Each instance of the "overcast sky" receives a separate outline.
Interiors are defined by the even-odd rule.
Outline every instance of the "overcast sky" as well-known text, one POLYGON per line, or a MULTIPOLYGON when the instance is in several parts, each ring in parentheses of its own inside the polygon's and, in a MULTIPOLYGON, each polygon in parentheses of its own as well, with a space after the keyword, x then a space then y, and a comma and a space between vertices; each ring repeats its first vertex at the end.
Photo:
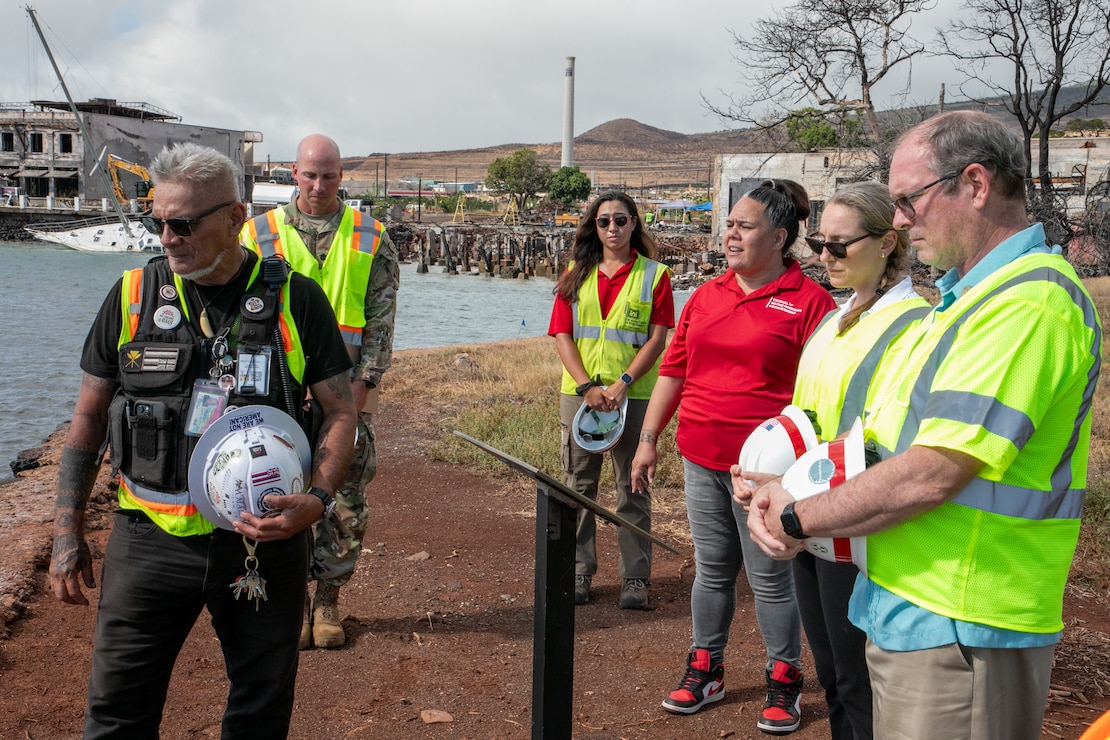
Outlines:
MULTIPOLYGON (((739 71, 730 29, 746 34, 755 10, 784 5, 784 0, 750 3, 721 0, 639 0, 635 3, 573 0, 547 4, 522 0, 315 0, 296 3, 286 0, 36 0, 34 7, 75 100, 102 97, 145 102, 181 115, 184 123, 262 132, 265 141, 256 148, 255 159, 290 160, 302 135, 319 131, 335 137, 345 156, 384 152, 433 151, 561 141, 565 57, 576 56, 575 134, 620 117, 687 134, 716 131, 731 127, 706 111, 702 95, 724 105, 724 91, 736 91, 739 71)), ((64 98, 20 0, 3 0, 0 15, 5 41, 0 47, 0 102, 64 98)), ((947 82, 951 101, 959 78, 946 61, 925 59, 914 64, 910 102, 934 102, 941 82, 947 82)), ((929 41, 934 27, 959 7, 959 0, 940 0, 937 9, 915 21, 915 31, 929 41)), ((878 91, 880 100, 906 85, 905 73, 878 91)))

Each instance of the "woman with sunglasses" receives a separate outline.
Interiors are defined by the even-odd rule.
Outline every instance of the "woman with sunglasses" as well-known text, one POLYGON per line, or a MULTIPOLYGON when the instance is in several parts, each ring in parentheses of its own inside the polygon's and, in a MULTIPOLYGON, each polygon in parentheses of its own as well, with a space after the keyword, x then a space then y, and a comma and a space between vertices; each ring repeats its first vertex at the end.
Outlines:
MULTIPOLYGON (((570 432, 577 412, 583 403, 598 411, 618 410, 627 397, 625 430, 610 452, 615 473, 616 512, 645 531, 651 531, 651 498, 647 490, 633 494, 630 472, 640 427, 657 375, 659 359, 669 329, 674 326, 674 306, 669 268, 654 260, 658 249, 644 228, 634 201, 624 193, 608 192, 595 199, 579 224, 572 247, 572 263, 557 284, 549 330, 563 365, 560 399, 562 451, 566 485, 596 501, 604 453, 592 453, 579 446, 570 432)), ((621 609, 646 609, 652 555, 650 542, 621 527, 618 532, 621 609)), ((578 513, 575 579, 575 604, 588 604, 593 575, 597 572, 595 515, 581 508, 578 513)))
POLYGON ((727 216, 724 243, 728 271, 697 289, 684 307, 648 407, 633 468, 633 490, 644 490, 655 474, 657 437, 678 409, 677 443, 684 460, 686 507, 695 550, 696 572, 691 594, 692 640, 683 681, 662 702, 671 713, 690 714, 723 697, 724 655, 736 606, 736 581, 743 565, 755 600, 756 615, 767 653, 765 707, 757 713, 757 726, 768 733, 789 733, 799 726, 801 627, 789 565, 769 558, 749 537, 745 509, 733 501, 729 472, 747 438, 762 420, 779 413, 791 398, 800 349, 821 320, 836 305, 826 290, 806 277, 788 253, 798 238, 800 225, 809 215, 808 195, 802 186, 789 180, 765 181, 738 201, 727 216))
MULTIPOLYGON (((816 415, 815 429, 821 442, 834 439, 848 431, 856 417, 861 415, 868 383, 888 343, 928 312, 929 304, 915 292, 906 271, 908 238, 905 232, 893 230, 894 209, 886 186, 876 182, 861 182, 842 187, 826 204, 818 230, 804 240, 826 268, 832 287, 854 291, 844 304, 827 315, 805 346, 801 358, 792 403, 816 415)), ((848 621, 848 603, 858 571, 854 564, 824 561, 805 551, 793 561, 795 589, 805 631, 814 657, 816 673, 825 692, 833 740, 870 740, 872 736, 871 692, 865 656, 866 635, 848 621)), ((747 503, 750 491, 741 486, 736 491, 738 503, 747 503)))

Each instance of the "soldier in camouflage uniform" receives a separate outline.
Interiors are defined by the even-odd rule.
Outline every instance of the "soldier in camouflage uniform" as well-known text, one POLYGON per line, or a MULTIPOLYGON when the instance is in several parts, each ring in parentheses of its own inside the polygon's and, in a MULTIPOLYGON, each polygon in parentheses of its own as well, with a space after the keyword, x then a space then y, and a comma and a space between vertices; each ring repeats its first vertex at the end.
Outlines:
POLYGON ((282 253, 296 270, 317 280, 328 295, 353 362, 352 393, 359 418, 354 457, 345 479, 334 495, 336 506, 332 514, 317 525, 309 579, 318 582, 313 600, 306 603, 300 647, 338 648, 346 642, 338 612, 338 592, 354 571, 367 525, 366 487, 378 471, 372 413, 376 406, 378 385, 391 360, 399 271, 396 249, 382 223, 349 207, 337 197, 343 171, 338 146, 331 138, 314 133, 300 142, 292 172, 299 189, 296 200, 283 207, 256 217, 243 228, 243 243, 261 254, 282 253), (364 295, 361 305, 355 305, 355 296, 364 295))

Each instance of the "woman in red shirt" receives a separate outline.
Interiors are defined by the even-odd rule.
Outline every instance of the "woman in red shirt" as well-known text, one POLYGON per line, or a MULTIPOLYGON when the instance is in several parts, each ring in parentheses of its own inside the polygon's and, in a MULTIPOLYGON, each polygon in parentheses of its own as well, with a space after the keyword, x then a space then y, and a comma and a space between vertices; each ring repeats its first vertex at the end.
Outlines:
POLYGON ((735 608, 735 583, 743 564, 755 599, 757 618, 768 655, 766 671, 767 701, 756 726, 771 733, 790 733, 799 726, 801 629, 790 568, 769 558, 749 538, 743 506, 733 502, 730 470, 749 434, 765 419, 776 415, 790 402, 802 345, 835 303, 826 290, 803 275, 797 262, 787 255, 810 211, 806 190, 790 180, 765 181, 739 200, 728 215, 723 241, 728 271, 697 289, 684 307, 646 412, 632 471, 633 491, 646 490, 654 475, 657 437, 678 409, 677 443, 684 460, 686 506, 695 549, 696 573, 691 596, 693 638, 683 681, 663 702, 665 710, 688 715, 722 698, 724 653, 735 608))
MULTIPOLYGON (((576 232, 570 269, 559 280, 549 329, 564 367, 560 399, 562 450, 566 485, 595 501, 604 456, 581 448, 570 432, 577 411, 583 403, 598 411, 618 410, 627 397, 626 425, 622 437, 610 451, 614 467, 617 497, 616 512, 644 530, 650 532, 651 498, 646 491, 633 495, 630 472, 641 423, 648 404, 668 330, 674 325, 674 306, 668 268, 654 260, 656 245, 644 229, 634 202, 624 193, 612 192, 601 195, 589 208, 576 232)), ((647 607, 651 560, 651 543, 623 528, 618 530, 622 584, 620 608, 642 609, 647 607)), ((580 508, 577 526, 575 604, 589 602, 592 577, 597 570, 595 514, 580 508)))

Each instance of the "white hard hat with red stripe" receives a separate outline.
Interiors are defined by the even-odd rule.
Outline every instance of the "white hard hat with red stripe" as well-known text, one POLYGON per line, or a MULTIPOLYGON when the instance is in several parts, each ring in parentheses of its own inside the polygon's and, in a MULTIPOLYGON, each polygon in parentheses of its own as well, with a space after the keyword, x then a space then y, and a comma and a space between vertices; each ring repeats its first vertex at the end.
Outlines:
POLYGON ((738 462, 743 471, 781 475, 803 454, 817 446, 818 438, 813 425, 805 411, 794 405, 787 405, 781 414, 764 421, 751 433, 741 449, 738 462))
MULTIPOLYGON (((782 485, 797 501, 825 492, 862 472, 867 467, 862 421, 857 417, 846 437, 820 444, 799 458, 783 475, 782 485)), ((833 562, 854 563, 866 576, 866 537, 810 537, 804 541, 805 548, 817 557, 833 562)))

